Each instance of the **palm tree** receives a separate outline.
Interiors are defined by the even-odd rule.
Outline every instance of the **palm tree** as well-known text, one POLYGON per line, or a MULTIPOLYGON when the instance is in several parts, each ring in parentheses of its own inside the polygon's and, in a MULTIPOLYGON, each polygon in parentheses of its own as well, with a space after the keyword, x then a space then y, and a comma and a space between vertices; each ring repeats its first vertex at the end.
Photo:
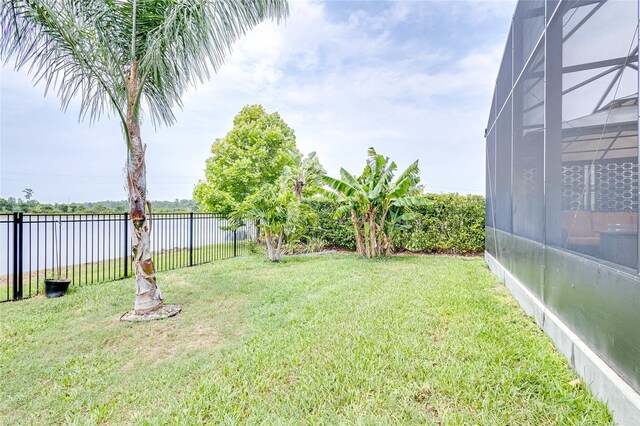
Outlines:
POLYGON ((64 110, 75 96, 80 98, 80 119, 96 120, 105 113, 112 113, 120 119, 127 148, 126 183, 132 226, 132 252, 136 281, 135 312, 140 315, 162 307, 162 297, 156 281, 150 246, 150 206, 146 199, 145 145, 142 141, 140 127, 142 111, 147 113, 154 125, 175 123, 172 107, 181 105, 181 96, 187 87, 208 77, 209 65, 217 72, 236 39, 265 19, 284 19, 288 13, 287 0, 2 0, 0 12, 1 33, 0 56, 3 60, 14 59, 16 70, 27 66, 36 81, 56 90, 64 110))
POLYGON ((283 245, 290 219, 290 214, 291 208, 295 203, 293 195, 285 186, 285 182, 282 178, 279 182, 270 185, 266 185, 257 192, 249 196, 244 208, 237 210, 232 214, 232 218, 241 221, 245 218, 251 218, 260 224, 260 232, 265 241, 267 248, 267 256, 271 262, 280 262, 283 245))
POLYGON ((415 216, 411 208, 429 204, 429 200, 420 196, 418 160, 414 162, 399 176, 394 180, 395 173, 397 169, 395 162, 390 162, 388 158, 376 153, 373 148, 369 148, 368 153, 367 164, 361 176, 355 177, 344 169, 340 169, 341 179, 323 176, 322 180, 329 187, 342 203, 336 212, 337 216, 350 214, 356 240, 357 253, 367 257, 374 257, 391 254, 393 236, 398 226, 403 222, 409 220, 415 216))
POLYGON ((310 152, 306 158, 297 151, 288 151, 293 159, 293 166, 285 166, 283 173, 284 178, 292 187, 298 203, 301 203, 305 186, 318 187, 321 185, 321 178, 326 172, 320 163, 315 152, 310 152))

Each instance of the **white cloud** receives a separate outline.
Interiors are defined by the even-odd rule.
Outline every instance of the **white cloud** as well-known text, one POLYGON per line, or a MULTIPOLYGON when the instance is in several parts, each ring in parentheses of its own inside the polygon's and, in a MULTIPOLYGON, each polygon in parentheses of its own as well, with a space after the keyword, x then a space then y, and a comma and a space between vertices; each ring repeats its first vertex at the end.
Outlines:
POLYGON ((329 21, 323 4, 307 2, 293 2, 292 15, 285 28, 267 24, 241 41, 229 64, 223 69, 211 95, 217 98, 234 98, 249 85, 254 100, 280 112, 297 132, 299 146, 305 151, 316 150, 330 172, 336 173, 340 166, 357 171, 362 167, 367 147, 372 146, 403 164, 420 159, 427 185, 456 187, 462 190, 480 191, 484 188, 483 168, 484 160, 482 135, 502 46, 480 46, 461 56, 443 47, 432 49, 433 41, 392 41, 390 35, 393 25, 406 19, 414 5, 410 3, 398 3, 380 18, 359 9, 340 24, 329 21), (457 170, 451 167, 451 147, 466 150, 457 154, 476 157, 474 167, 457 170), (279 77, 264 85, 260 75, 265 64, 279 77), (281 47, 263 52, 256 48, 265 40, 271 40, 271 46, 281 47), (438 63, 437 72, 430 69, 438 63))
MULTIPOLYGON (((303 152, 316 151, 328 171, 335 175, 341 166, 356 172, 363 167, 367 147, 372 146, 404 167, 416 159, 420 160, 424 182, 428 187, 480 192, 484 189, 484 146, 482 137, 505 34, 479 38, 468 24, 498 17, 506 32, 514 2, 445 2, 345 3, 346 9, 334 9, 336 5, 313 1, 292 1, 290 17, 284 25, 263 23, 237 43, 227 62, 213 79, 184 95, 184 110, 176 112, 178 124, 153 133, 150 126, 143 127, 143 138, 148 143, 149 183, 152 198, 168 199, 190 197, 193 185, 203 173, 204 161, 215 138, 224 136, 231 126, 233 117, 244 104, 260 103, 269 111, 278 111, 296 132, 299 147, 303 152), (444 19, 453 22, 464 19, 463 25, 450 27, 452 34, 433 34, 444 19)), ((101 167, 114 169, 119 176, 123 154, 116 126, 110 126, 111 135, 101 134, 99 140, 110 139, 111 152, 100 157, 101 167)), ((75 126, 64 138, 81 143, 88 126, 75 126)), ((80 190, 73 192, 74 199, 124 198, 124 194, 89 197, 80 190)), ((10 93, 27 93, 31 103, 42 90, 21 88, 10 93)), ((3 196, 18 195, 14 186, 11 193, 0 187, 3 196)), ((50 111, 58 102, 52 98, 46 101, 50 111)), ((28 110, 34 106, 11 99, 28 110)), ((76 119, 72 107, 69 115, 76 119)))

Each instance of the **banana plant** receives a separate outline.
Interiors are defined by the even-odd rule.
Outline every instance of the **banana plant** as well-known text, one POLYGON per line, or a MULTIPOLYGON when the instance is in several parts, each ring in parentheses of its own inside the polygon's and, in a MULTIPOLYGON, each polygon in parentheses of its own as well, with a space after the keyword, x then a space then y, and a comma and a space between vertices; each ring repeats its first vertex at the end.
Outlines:
POLYGON ((340 171, 340 180, 326 175, 321 179, 342 204, 336 211, 336 217, 350 215, 355 234, 357 253, 367 257, 375 257, 391 254, 393 238, 397 230, 406 221, 415 216, 413 208, 429 204, 429 200, 421 196, 418 160, 413 163, 394 180, 398 165, 387 157, 376 153, 375 148, 369 148, 366 166, 361 175, 357 178, 343 168, 340 171))

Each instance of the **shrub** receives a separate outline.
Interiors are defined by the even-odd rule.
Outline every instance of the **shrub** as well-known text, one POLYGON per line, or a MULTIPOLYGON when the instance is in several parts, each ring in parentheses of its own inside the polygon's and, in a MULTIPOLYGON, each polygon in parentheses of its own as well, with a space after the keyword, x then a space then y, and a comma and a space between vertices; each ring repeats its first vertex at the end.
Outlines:
POLYGON ((314 237, 303 241, 287 242, 283 247, 283 253, 287 255, 298 254, 303 254, 316 253, 321 251, 328 245, 324 240, 314 237))
POLYGON ((463 196, 456 194, 428 194, 424 196, 433 202, 429 205, 417 208, 418 217, 409 223, 409 227, 400 231, 395 241, 396 243, 394 249, 424 252, 433 252, 459 254, 477 253, 484 251, 485 217, 485 200, 484 196, 474 195, 463 196))
MULTIPOLYGON (((417 218, 406 223, 407 227, 400 229, 394 239, 394 251, 428 252, 458 254, 478 253, 484 251, 485 198, 479 195, 437 194, 423 195, 433 202, 429 205, 416 208, 417 218)), ((321 198, 303 201, 318 213, 318 224, 304 233, 309 237, 326 241, 328 246, 351 250, 355 250, 355 240, 352 226, 347 219, 341 220, 334 219, 334 214, 339 205, 336 201, 321 198)))
POLYGON ((350 222, 346 219, 335 219, 334 215, 340 204, 336 201, 324 198, 315 198, 302 201, 317 213, 317 225, 305 231, 305 235, 310 239, 324 240, 328 246, 342 249, 355 250, 356 244, 353 229, 350 222))

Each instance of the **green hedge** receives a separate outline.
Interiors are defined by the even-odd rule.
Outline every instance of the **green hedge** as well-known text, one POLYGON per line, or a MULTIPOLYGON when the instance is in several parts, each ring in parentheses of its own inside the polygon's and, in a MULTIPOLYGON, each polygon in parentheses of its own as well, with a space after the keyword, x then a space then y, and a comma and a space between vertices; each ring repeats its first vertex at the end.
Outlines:
POLYGON ((323 240, 330 246, 335 248, 351 250, 356 250, 355 238, 352 226, 350 220, 346 219, 334 219, 335 212, 339 205, 337 202, 325 199, 304 200, 311 208, 317 212, 318 218, 317 225, 306 232, 307 237, 323 240))
POLYGON ((394 248, 401 250, 459 254, 476 253, 484 251, 485 225, 485 200, 484 196, 474 195, 463 196, 456 194, 430 194, 425 196, 431 200, 432 204, 418 209, 420 217, 408 224, 409 228, 400 231, 394 241, 394 248))
MULTIPOLYGON (((394 251, 430 252, 460 254, 478 253, 484 251, 485 205, 485 197, 477 195, 464 196, 456 194, 428 194, 424 196, 433 201, 430 205, 416 209, 420 216, 416 219, 406 224, 408 227, 399 231, 394 238, 394 251)), ((355 250, 355 241, 350 221, 346 218, 339 220, 334 219, 334 214, 339 204, 331 200, 319 199, 305 201, 318 213, 318 224, 307 232, 308 237, 324 240, 329 246, 351 250, 355 250)))

